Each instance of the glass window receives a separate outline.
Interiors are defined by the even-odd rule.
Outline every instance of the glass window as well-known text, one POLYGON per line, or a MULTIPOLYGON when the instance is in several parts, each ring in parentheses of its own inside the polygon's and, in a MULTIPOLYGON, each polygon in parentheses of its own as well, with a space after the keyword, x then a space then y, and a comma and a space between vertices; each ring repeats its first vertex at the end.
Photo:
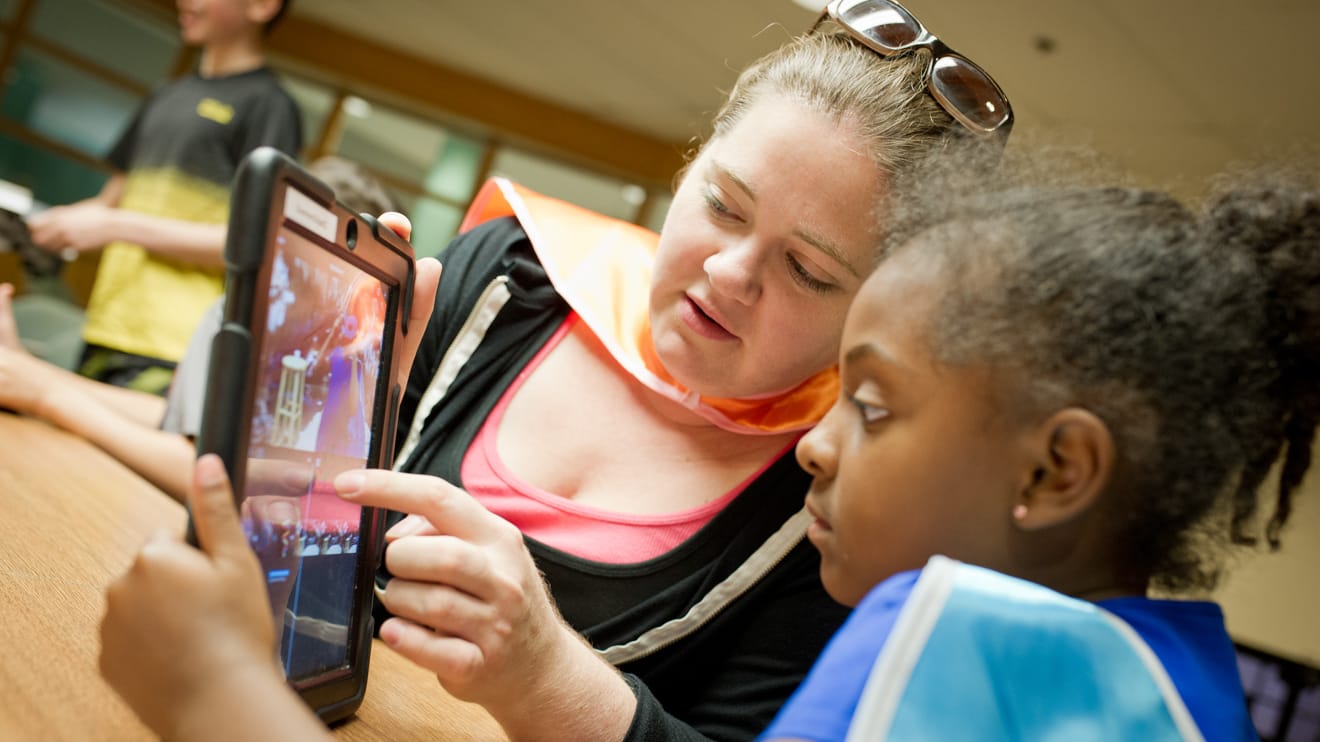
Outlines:
POLYGON ((336 93, 328 87, 311 81, 281 73, 280 80, 282 85, 298 105, 301 114, 303 147, 309 148, 315 145, 335 103, 336 93))
POLYGON ((571 202, 606 215, 629 221, 633 220, 645 194, 638 186, 616 179, 583 170, 512 148, 503 148, 493 157, 491 174, 502 176, 543 194, 571 202))
POLYGON ((67 159, 49 151, 29 146, 0 134, 0 177, 30 189, 33 193, 34 202, 45 205, 55 205, 69 203, 93 196, 99 192, 107 178, 107 174, 67 159))
POLYGON ((336 154, 355 160, 375 170, 411 183, 419 184, 423 183, 431 166, 440 157, 448 135, 444 129, 423 119, 388 109, 354 96, 345 98, 342 132, 336 154))
POLYGON ((104 157, 123 132, 140 102, 138 96, 110 86, 79 70, 32 49, 21 49, 15 60, 0 108, 0 115, 20 122, 35 131, 95 157, 104 157))
POLYGON ((1277 739, 1289 742, 1320 739, 1317 735, 1320 731, 1320 668, 1294 662, 1258 649, 1238 644, 1236 648, 1239 673, 1252 721, 1261 739, 1277 739))
POLYGON ((413 225, 413 236, 411 240, 417 257, 436 256, 440 254, 456 234, 465 209, 424 196, 414 199, 407 213, 413 225))
POLYGON ((659 192, 652 191, 651 200, 643 225, 653 231, 660 232, 662 226, 668 210, 672 201, 672 194, 667 191, 659 192))
POLYGON ((424 187, 428 193, 458 204, 467 204, 473 196, 477 177, 484 151, 484 147, 477 141, 457 136, 448 136, 438 158, 432 165, 426 176, 424 187))
POLYGON ((30 19, 31 31, 42 38, 148 87, 152 87, 168 78, 180 44, 177 28, 139 14, 133 14, 101 0, 39 0, 30 19))
POLYGON ((1302 742, 1306 740, 1320 740, 1320 685, 1315 685, 1310 688, 1299 693, 1289 728, 1287 742, 1302 742))

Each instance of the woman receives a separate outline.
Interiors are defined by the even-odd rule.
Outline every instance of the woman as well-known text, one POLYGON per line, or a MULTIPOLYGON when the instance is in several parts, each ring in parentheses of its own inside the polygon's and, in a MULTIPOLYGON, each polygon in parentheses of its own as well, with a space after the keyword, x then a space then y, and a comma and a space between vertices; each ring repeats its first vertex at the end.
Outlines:
MULTIPOLYGON (((1003 114, 989 125, 949 103, 926 50, 902 54, 860 29, 801 37, 746 69, 714 122, 714 133, 683 174, 660 238, 503 185, 478 197, 467 231, 447 251, 435 312, 416 359, 403 407, 402 473, 357 472, 335 481, 345 499, 414 514, 392 529, 380 604, 394 617, 379 625, 382 639, 436 674, 453 695, 483 704, 511 735, 563 739, 750 738, 772 718, 845 613, 822 590, 800 510, 808 479, 792 458, 795 441, 827 410, 838 387, 834 364, 846 307, 876 260, 885 214, 922 158, 970 129, 997 143, 1012 123, 1003 95, 989 80, 961 92, 1003 114)), ((113 593, 107 637, 132 625, 115 622, 113 593)))

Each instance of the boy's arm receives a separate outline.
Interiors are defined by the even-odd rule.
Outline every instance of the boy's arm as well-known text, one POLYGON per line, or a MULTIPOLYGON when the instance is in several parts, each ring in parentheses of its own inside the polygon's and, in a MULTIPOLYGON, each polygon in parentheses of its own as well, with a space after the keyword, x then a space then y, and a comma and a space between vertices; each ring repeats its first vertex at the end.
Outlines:
POLYGON ((57 367, 51 366, 50 373, 61 376, 60 383, 67 383, 96 399, 101 404, 115 412, 127 420, 144 427, 151 428, 159 427, 166 408, 166 400, 158 395, 103 383, 57 367))
POLYGON ((46 396, 34 412, 36 416, 88 440, 111 455, 175 499, 182 501, 188 490, 192 462, 195 456, 194 445, 184 436, 143 425, 119 412, 93 394, 87 394, 81 385, 69 384, 57 394, 46 396))
POLYGON ((134 243, 157 255, 204 267, 222 267, 226 225, 194 222, 157 216, 118 208, 124 185, 124 175, 116 174, 110 178, 96 196, 65 206, 54 207, 32 217, 28 222, 34 244, 51 251, 71 249, 81 252, 98 249, 111 242, 122 240, 134 243))
MULTIPOLYGON (((115 387, 80 376, 31 355, 16 344, 0 343, 0 407, 38 418, 83 437, 109 453, 176 499, 181 499, 186 494, 193 447, 186 437, 156 429, 163 417, 165 401, 150 394, 115 387)), ((5 323, 9 286, 0 286, 0 327, 12 327, 12 322, 5 323)))
POLYGON ((106 182, 98 194, 86 200, 102 205, 113 208, 118 206, 122 196, 125 179, 123 173, 115 173, 106 182))
POLYGON ((162 217, 121 209, 112 209, 106 216, 107 222, 104 227, 107 238, 101 241, 101 246, 113 240, 125 240, 141 246, 149 252, 164 257, 204 267, 223 267, 223 250, 227 228, 225 224, 209 224, 162 217))
POLYGON ((31 355, 22 345, 12 308, 13 286, 4 282, 0 287, 0 379, 5 380, 5 388, 0 391, 0 405, 28 414, 32 414, 27 400, 36 398, 47 386, 69 385, 97 398, 104 404, 135 423, 148 427, 159 427, 166 409, 166 402, 158 396, 135 390, 117 387, 80 376, 31 355))
POLYGON ((34 217, 29 223, 34 243, 50 251, 72 249, 80 252, 98 249, 111 242, 122 240, 139 245, 153 254, 204 267, 223 267, 223 249, 227 225, 193 222, 151 215, 107 206, 98 197, 67 206, 53 208, 34 217))
POLYGON ((130 390, 120 389, 81 377, 14 348, 0 346, 0 407, 43 419, 92 442, 176 499, 182 499, 187 491, 190 466, 194 456, 193 445, 183 436, 156 429, 163 413, 164 400, 130 390))

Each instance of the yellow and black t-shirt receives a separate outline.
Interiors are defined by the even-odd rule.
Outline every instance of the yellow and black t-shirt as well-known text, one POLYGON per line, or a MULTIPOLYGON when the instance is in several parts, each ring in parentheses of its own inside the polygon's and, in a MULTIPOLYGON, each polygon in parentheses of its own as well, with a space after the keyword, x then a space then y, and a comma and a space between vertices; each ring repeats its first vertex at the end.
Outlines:
MULTIPOLYGON (((159 89, 147 99, 109 156, 110 162, 125 173, 126 181, 118 207, 162 217, 209 223, 223 223, 227 220, 230 182, 242 157, 259 145, 271 145, 295 157, 302 141, 298 108, 267 67, 239 74, 215 78, 188 75, 159 89)), ((86 342, 129 353, 175 362, 182 357, 193 329, 205 310, 222 292, 223 272, 152 255, 136 244, 115 241, 103 253, 88 307, 84 336, 86 342)))

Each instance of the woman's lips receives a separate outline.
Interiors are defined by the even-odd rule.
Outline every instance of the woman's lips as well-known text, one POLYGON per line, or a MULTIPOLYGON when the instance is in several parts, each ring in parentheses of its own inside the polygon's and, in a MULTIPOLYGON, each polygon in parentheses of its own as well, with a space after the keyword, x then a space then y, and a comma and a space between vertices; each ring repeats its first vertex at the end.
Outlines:
POLYGON ((684 323, 700 336, 710 339, 720 341, 734 340, 738 337, 729 331, 714 317, 710 314, 689 296, 684 296, 679 308, 679 313, 684 323))

